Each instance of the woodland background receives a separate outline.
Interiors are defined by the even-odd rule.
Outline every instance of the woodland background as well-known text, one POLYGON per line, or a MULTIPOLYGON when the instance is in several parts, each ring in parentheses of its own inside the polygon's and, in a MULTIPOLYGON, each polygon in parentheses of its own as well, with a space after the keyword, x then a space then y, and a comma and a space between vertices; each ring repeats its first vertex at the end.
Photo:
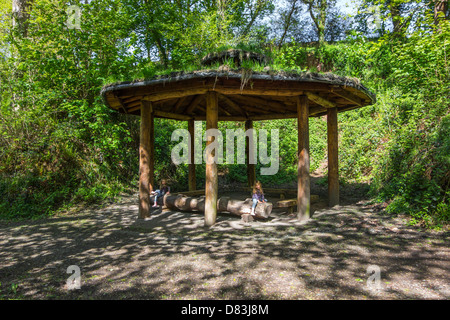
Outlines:
MULTIPOLYGON (((123 192, 137 190, 139 130, 139 117, 122 115, 106 107, 99 93, 103 86, 113 82, 147 78, 182 70, 188 71, 200 68, 200 59, 207 53, 233 47, 261 51, 272 57, 274 69, 333 73, 357 78, 378 96, 375 105, 339 114, 339 154, 341 183, 364 182, 370 184, 370 196, 374 202, 388 202, 387 214, 405 213, 411 215, 411 222, 429 228, 443 228, 450 221, 450 68, 449 64, 450 40, 449 5, 443 0, 363 0, 351 3, 351 13, 337 0, 99 0, 84 1, 41 0, 0 0, 0 219, 26 219, 47 216, 81 203, 98 203, 115 198, 123 192), (80 29, 70 29, 67 25, 69 4, 81 7, 80 29)), ((171 147, 177 143, 169 140, 175 128, 187 128, 187 123, 156 118, 155 123, 155 179, 168 178, 175 189, 187 189, 187 165, 174 165, 170 160, 171 147)), ((254 123, 255 128, 280 129, 280 172, 274 176, 258 178, 267 186, 295 184, 297 132, 295 119, 254 123)), ((319 117, 310 119, 311 171, 318 170, 326 160, 326 122, 319 117)), ((246 182, 245 165, 220 165, 222 183, 246 182)), ((197 187, 202 187, 204 179, 204 165, 197 165, 197 187)), ((241 123, 220 123, 220 129, 243 127, 241 123)), ((326 171, 322 182, 326 184, 326 171)))

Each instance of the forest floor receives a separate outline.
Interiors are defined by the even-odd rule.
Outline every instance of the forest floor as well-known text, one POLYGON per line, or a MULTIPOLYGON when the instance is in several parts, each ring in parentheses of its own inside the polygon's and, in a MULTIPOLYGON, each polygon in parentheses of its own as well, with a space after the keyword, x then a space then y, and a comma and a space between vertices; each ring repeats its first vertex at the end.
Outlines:
MULTIPOLYGON (((301 223, 280 208, 274 209, 271 220, 245 223, 235 216, 220 214, 216 225, 208 230, 203 227, 203 215, 196 213, 175 212, 159 208, 154 210, 149 220, 138 220, 137 194, 124 196, 121 201, 101 207, 89 207, 41 220, 13 222, 0 220, 0 299, 450 299, 449 271, 450 265, 449 231, 428 231, 408 225, 406 217, 386 215, 383 205, 374 205, 364 197, 368 186, 352 184, 341 186, 341 205, 331 208, 326 206, 326 187, 316 183, 319 178, 313 178, 312 193, 320 195, 320 200, 312 205, 313 217, 309 221, 301 223), (68 290, 66 283, 71 274, 66 272, 70 265, 79 266, 81 274, 81 289, 68 290), (367 272, 370 265, 379 270, 379 282, 367 272)), ((245 198, 243 194, 228 192, 230 196, 245 198)))

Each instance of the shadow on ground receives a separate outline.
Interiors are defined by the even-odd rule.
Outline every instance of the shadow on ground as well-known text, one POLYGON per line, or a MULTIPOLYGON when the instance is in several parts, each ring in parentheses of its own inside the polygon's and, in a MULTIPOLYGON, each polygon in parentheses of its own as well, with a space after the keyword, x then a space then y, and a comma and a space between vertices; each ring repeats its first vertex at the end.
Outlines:
POLYGON ((86 210, 77 214, 27 222, 0 222, 0 298, 43 299, 448 299, 450 295, 448 276, 450 258, 448 232, 430 232, 407 226, 403 217, 393 217, 374 212, 374 208, 362 201, 344 201, 344 205, 328 209, 324 200, 313 205, 314 217, 303 224, 276 208, 270 221, 242 222, 238 217, 224 214, 219 215, 217 224, 211 229, 204 229, 202 214, 155 209, 149 220, 138 220, 137 195, 126 197, 119 203, 102 209, 86 210), (71 275, 66 272, 70 265, 79 265, 81 272, 81 289, 69 290, 65 282, 71 275), (376 289, 367 270, 370 265, 378 265, 380 272, 380 288, 376 289))

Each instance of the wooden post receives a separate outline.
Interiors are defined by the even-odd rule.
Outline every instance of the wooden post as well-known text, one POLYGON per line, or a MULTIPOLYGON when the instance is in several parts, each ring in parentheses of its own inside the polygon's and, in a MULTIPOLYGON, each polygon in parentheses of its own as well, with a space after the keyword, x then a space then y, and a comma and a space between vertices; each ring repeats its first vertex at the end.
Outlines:
MULTIPOLYGON (((249 160, 250 160, 250 144, 249 142, 250 138, 246 136, 246 156, 247 176, 247 181, 248 187, 253 187, 256 181, 256 177, 255 164, 251 164, 249 160)), ((249 129, 253 129, 253 121, 251 120, 246 120, 245 123, 245 132, 249 129)))
POLYGON ((195 167, 194 156, 195 134, 195 121, 191 119, 192 120, 188 120, 188 130, 190 135, 190 139, 189 152, 190 162, 188 166, 188 179, 189 191, 193 191, 196 190, 196 176, 195 167))
POLYGON ((338 129, 337 108, 328 108, 327 111, 327 129, 328 151, 328 196, 329 206, 332 207, 339 204, 339 181, 338 158, 338 129))
POLYGON ((149 130, 150 134, 150 143, 149 148, 150 152, 149 163, 149 188, 150 192, 151 192, 158 188, 157 186, 155 189, 154 172, 154 162, 155 156, 154 147, 155 143, 154 126, 154 112, 152 102, 149 102, 143 101, 144 104, 148 103, 151 107, 150 122, 149 130))
POLYGON ((298 128, 298 179, 297 202, 298 211, 297 216, 299 220, 306 220, 310 218, 310 176, 309 171, 310 167, 309 148, 309 124, 308 120, 309 116, 309 105, 307 95, 302 95, 297 98, 298 128))
POLYGON ((153 134, 153 127, 152 104, 144 101, 141 106, 140 140, 139 155, 139 166, 140 170, 139 179, 139 213, 138 218, 142 219, 150 217, 150 195, 153 185, 153 159, 154 155, 153 150, 153 142, 152 138, 153 134))
MULTIPOLYGON (((207 155, 210 163, 206 163, 206 168, 205 172, 206 176, 205 187, 205 226, 210 227, 215 224, 217 215, 218 182, 217 165, 213 160, 214 156, 214 152, 207 155)), ((206 111, 206 129, 218 129, 218 92, 210 91, 206 93, 206 102, 207 106, 206 111)), ((208 145, 214 141, 213 138, 205 144, 208 145)))

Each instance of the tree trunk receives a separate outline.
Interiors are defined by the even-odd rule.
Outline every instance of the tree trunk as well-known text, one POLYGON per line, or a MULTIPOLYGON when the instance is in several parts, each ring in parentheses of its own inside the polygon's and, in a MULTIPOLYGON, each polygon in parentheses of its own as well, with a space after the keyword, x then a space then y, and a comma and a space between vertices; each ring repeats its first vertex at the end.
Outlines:
POLYGON ((194 120, 188 120, 188 130, 190 135, 189 152, 189 158, 190 160, 188 166, 188 179, 189 191, 193 191, 196 190, 196 171, 194 155, 195 141, 195 124, 194 120))
MULTIPOLYGON (((167 208, 175 210, 204 212, 205 208, 205 197, 190 197, 181 194, 177 195, 166 195, 164 198, 164 204, 167 208)), ((217 200, 217 212, 228 212, 239 216, 251 213, 252 203, 252 199, 241 200, 231 199, 227 197, 222 197, 217 200)), ((272 209, 272 203, 268 202, 258 204, 255 209, 255 217, 265 219, 270 216, 272 209)))
POLYGON ((27 36, 29 13, 30 7, 31 9, 32 0, 12 0, 13 16, 13 26, 17 28, 22 36, 25 37, 27 36))
MULTIPOLYGON (((212 151, 207 153, 206 157, 205 174, 205 197, 206 201, 205 214, 205 226, 210 227, 215 224, 217 213, 218 183, 218 177, 217 164, 215 160, 215 154, 216 150, 213 149, 212 151)), ((206 94, 207 105, 206 116, 206 129, 218 129, 218 96, 217 92, 211 91, 206 94)), ((209 137, 206 143, 207 148, 214 141, 215 137, 209 137)))
POLYGON ((339 176, 338 153, 338 123, 337 108, 327 108, 327 133, 328 155, 328 196, 329 206, 332 207, 339 204, 339 176))
POLYGON ((440 31, 440 29, 439 25, 441 20, 445 19, 448 5, 447 0, 435 0, 434 15, 434 22, 437 27, 438 27, 438 31, 440 31))
POLYGON ((308 220, 310 217, 310 176, 309 139, 309 104, 307 95, 302 95, 297 98, 298 126, 298 174, 297 206, 298 212, 297 214, 298 220, 308 220))
POLYGON ((139 218, 144 219, 150 217, 150 193, 152 190, 152 179, 153 169, 152 165, 154 156, 153 151, 153 144, 152 137, 153 125, 152 104, 144 102, 141 106, 140 140, 139 155, 139 218))
MULTIPOLYGON (((251 146, 250 143, 250 137, 246 137, 245 140, 246 156, 247 176, 247 181, 248 187, 253 187, 256 181, 256 177, 255 164, 251 163, 250 158, 250 148, 254 148, 253 147, 254 140, 251 146)), ((248 129, 253 129, 253 122, 252 120, 249 120, 245 121, 245 131, 250 130, 248 129)))

